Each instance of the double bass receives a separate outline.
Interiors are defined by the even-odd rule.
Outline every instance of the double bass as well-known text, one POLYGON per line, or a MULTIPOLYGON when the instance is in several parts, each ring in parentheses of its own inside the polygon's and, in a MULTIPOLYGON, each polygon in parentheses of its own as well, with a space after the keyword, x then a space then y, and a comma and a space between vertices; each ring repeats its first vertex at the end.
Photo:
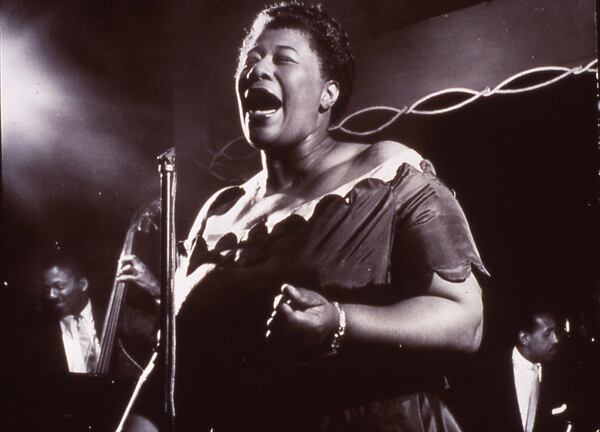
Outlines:
POLYGON ((127 284, 118 279, 120 263, 117 268, 102 332, 100 354, 95 373, 99 375, 106 375, 110 373, 116 343, 119 349, 116 361, 116 371, 129 376, 138 376, 142 373, 152 354, 158 350, 156 334, 159 327, 162 333, 165 368, 165 410, 170 418, 174 416, 174 402, 173 397, 175 361, 174 342, 175 323, 174 288, 174 273, 176 265, 174 212, 175 188, 175 150, 171 148, 158 157, 161 186, 161 196, 140 208, 133 217, 126 234, 119 261, 134 252, 134 241, 138 241, 139 234, 143 232, 146 243, 139 248, 142 261, 150 265, 160 257, 159 268, 161 292, 160 299, 158 303, 142 290, 127 290, 127 284), (127 313, 121 313, 124 306, 127 313))
MULTIPOLYGON (((102 332, 100 344, 101 348, 95 374, 100 375, 122 375, 135 377, 140 374, 155 348, 155 339, 159 314, 159 307, 149 294, 127 282, 119 281, 118 276, 119 268, 117 268, 111 292, 102 332)), ((119 260, 126 256, 134 254, 144 255, 143 260, 151 266, 151 261, 158 259, 158 253, 161 207, 160 198, 142 206, 134 215, 126 233, 119 260), (133 246, 142 246, 137 248, 133 246)))

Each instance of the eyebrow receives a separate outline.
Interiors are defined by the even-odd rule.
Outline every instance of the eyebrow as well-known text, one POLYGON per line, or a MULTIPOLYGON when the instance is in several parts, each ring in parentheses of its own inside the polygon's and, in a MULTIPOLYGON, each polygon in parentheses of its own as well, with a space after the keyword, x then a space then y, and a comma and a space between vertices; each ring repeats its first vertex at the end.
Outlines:
MULTIPOLYGON (((294 47, 287 45, 276 45, 275 48, 278 49, 288 49, 298 53, 298 52, 294 47)), ((262 47, 256 45, 247 51, 247 54, 249 54, 256 51, 260 51, 262 47)))
POLYGON ((289 49, 295 51, 293 52, 298 52, 294 47, 286 45, 277 45, 276 48, 283 49, 289 49))

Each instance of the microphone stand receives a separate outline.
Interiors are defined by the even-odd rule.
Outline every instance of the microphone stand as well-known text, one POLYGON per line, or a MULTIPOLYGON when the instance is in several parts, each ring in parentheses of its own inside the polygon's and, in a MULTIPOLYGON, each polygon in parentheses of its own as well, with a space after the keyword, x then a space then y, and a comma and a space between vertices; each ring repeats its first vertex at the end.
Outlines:
POLYGON ((175 150, 172 148, 158 157, 161 188, 161 209, 162 213, 161 224, 161 340, 160 344, 162 357, 162 365, 164 369, 164 379, 162 396, 163 404, 162 403, 165 431, 171 432, 175 429, 175 407, 174 403, 176 354, 175 349, 175 330, 174 274, 176 265, 176 243, 174 217, 175 191, 175 150))

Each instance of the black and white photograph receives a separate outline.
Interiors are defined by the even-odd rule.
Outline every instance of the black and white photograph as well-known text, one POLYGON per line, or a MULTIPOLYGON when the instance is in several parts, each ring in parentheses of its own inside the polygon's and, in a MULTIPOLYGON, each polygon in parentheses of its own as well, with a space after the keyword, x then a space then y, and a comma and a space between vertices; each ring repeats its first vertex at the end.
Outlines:
POLYGON ((2 171, 1 294, 0 429, 8 431, 187 432, 600 432, 600 182, 597 6, 594 0, 324 0, 318 1, 146 0, 5 0, 0 11, 0 54, 2 171))

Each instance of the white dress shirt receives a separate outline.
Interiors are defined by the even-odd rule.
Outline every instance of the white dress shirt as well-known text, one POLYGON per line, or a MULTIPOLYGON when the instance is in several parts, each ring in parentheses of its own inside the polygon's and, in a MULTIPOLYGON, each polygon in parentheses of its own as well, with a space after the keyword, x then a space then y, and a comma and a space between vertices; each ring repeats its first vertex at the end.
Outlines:
POLYGON ((90 301, 89 301, 78 316, 68 315, 62 318, 60 324, 63 344, 68 364, 69 372, 84 373, 93 372, 87 370, 85 354, 89 347, 82 347, 81 340, 80 331, 78 327, 78 317, 80 321, 80 325, 86 330, 90 340, 94 345, 95 354, 99 355, 100 351, 99 341, 97 336, 90 301))
POLYGON ((526 432, 533 429, 533 422, 537 408, 537 399, 542 376, 541 363, 533 363, 523 357, 515 346, 512 353, 512 358, 514 377, 514 381, 519 409, 523 428, 526 432), (531 410, 533 410, 531 414, 533 416, 530 420, 530 425, 526 425, 531 410))

